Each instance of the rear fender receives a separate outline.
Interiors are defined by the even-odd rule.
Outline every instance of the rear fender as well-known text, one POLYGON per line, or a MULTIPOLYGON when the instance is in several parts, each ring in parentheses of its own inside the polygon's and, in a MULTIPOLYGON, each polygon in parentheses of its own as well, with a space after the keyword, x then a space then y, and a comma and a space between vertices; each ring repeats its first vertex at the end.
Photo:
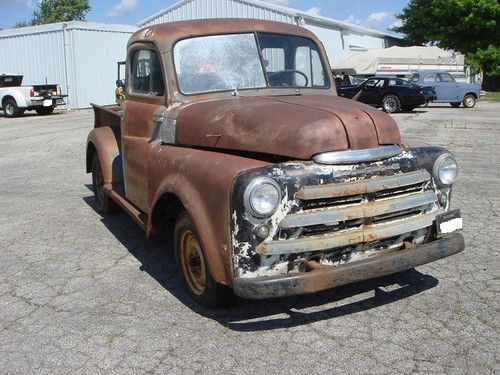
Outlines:
POLYGON ((14 90, 6 90, 2 92, 2 100, 0 104, 3 109, 3 107, 4 101, 10 98, 14 99, 18 108, 26 108, 30 106, 30 104, 29 100, 25 98, 21 92, 14 90))
POLYGON ((119 136, 109 127, 100 127, 92 130, 88 136, 87 145, 87 149, 86 168, 87 172, 91 172, 92 168, 92 160, 95 152, 98 155, 103 175, 104 183, 107 184, 118 184, 123 183, 123 173, 122 158, 119 145, 120 145, 119 136))

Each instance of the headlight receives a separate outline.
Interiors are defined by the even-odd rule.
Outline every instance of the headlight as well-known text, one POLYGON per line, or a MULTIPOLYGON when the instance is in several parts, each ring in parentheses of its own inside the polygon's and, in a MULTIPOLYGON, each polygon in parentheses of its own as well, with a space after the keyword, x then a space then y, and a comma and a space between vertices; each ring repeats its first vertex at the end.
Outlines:
POLYGON ((246 188, 244 195, 244 201, 246 209, 254 216, 260 218, 270 216, 277 210, 281 197, 280 187, 275 181, 269 178, 256 178, 246 188))
POLYGON ((450 153, 446 153, 439 156, 436 160, 433 167, 433 175, 437 182, 441 186, 448 186, 452 184, 455 180, 457 175, 458 170, 458 166, 454 157, 450 153))

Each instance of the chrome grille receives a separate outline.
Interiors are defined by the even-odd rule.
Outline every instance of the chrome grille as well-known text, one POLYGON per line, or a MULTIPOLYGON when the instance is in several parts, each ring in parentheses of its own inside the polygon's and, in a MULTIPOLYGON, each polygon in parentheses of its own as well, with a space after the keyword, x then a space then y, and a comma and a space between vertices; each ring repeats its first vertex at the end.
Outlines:
POLYGON ((263 243, 257 249, 260 253, 268 255, 315 251, 325 249, 332 249, 364 243, 370 243, 412 232, 432 225, 436 215, 442 212, 437 203, 437 196, 432 183, 430 174, 423 169, 410 173, 379 177, 342 183, 302 187, 295 197, 299 199, 299 211, 285 216, 279 224, 278 239, 263 243))

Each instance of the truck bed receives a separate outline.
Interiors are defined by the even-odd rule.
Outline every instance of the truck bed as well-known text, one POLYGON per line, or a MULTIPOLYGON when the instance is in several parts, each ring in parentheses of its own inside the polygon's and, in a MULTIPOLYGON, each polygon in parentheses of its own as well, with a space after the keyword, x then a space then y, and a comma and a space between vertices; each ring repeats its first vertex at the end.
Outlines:
POLYGON ((91 102, 94 112, 94 128, 106 126, 119 129, 120 125, 121 116, 123 109, 119 106, 100 106, 91 102))

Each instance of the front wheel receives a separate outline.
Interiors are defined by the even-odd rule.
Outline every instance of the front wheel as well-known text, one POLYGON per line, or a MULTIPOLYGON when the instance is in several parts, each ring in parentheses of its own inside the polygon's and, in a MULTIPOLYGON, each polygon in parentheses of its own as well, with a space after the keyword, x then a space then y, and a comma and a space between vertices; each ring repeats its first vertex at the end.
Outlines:
POLYGON ((476 99, 474 95, 469 94, 465 96, 463 100, 463 106, 466 108, 472 108, 474 107, 476 103, 476 99))
POLYGON ((6 117, 11 118, 17 117, 21 115, 22 111, 18 108, 16 101, 12 99, 6 99, 4 103, 3 109, 6 117))
POLYGON ((401 104, 399 99, 396 95, 390 94, 389 94, 385 96, 384 97, 382 101, 382 107, 384 111, 388 113, 392 113, 397 112, 401 110, 401 104))
POLYGON ((186 211, 182 211, 179 215, 176 221, 174 232, 174 238, 175 256, 178 269, 185 288, 193 300, 203 306, 210 308, 218 307, 227 302, 230 295, 227 287, 219 284, 214 281, 209 271, 199 236, 189 215, 186 211))
POLYGON ((100 163, 99 158, 96 153, 93 158, 92 165, 92 182, 94 194, 96 201, 96 208, 98 212, 102 215, 106 215, 111 213, 115 211, 116 205, 114 201, 105 193, 104 188, 104 180, 100 163))
POLYGON ((42 107, 36 108, 36 111, 38 115, 48 115, 52 114, 54 110, 54 106, 49 106, 51 107, 42 107))

